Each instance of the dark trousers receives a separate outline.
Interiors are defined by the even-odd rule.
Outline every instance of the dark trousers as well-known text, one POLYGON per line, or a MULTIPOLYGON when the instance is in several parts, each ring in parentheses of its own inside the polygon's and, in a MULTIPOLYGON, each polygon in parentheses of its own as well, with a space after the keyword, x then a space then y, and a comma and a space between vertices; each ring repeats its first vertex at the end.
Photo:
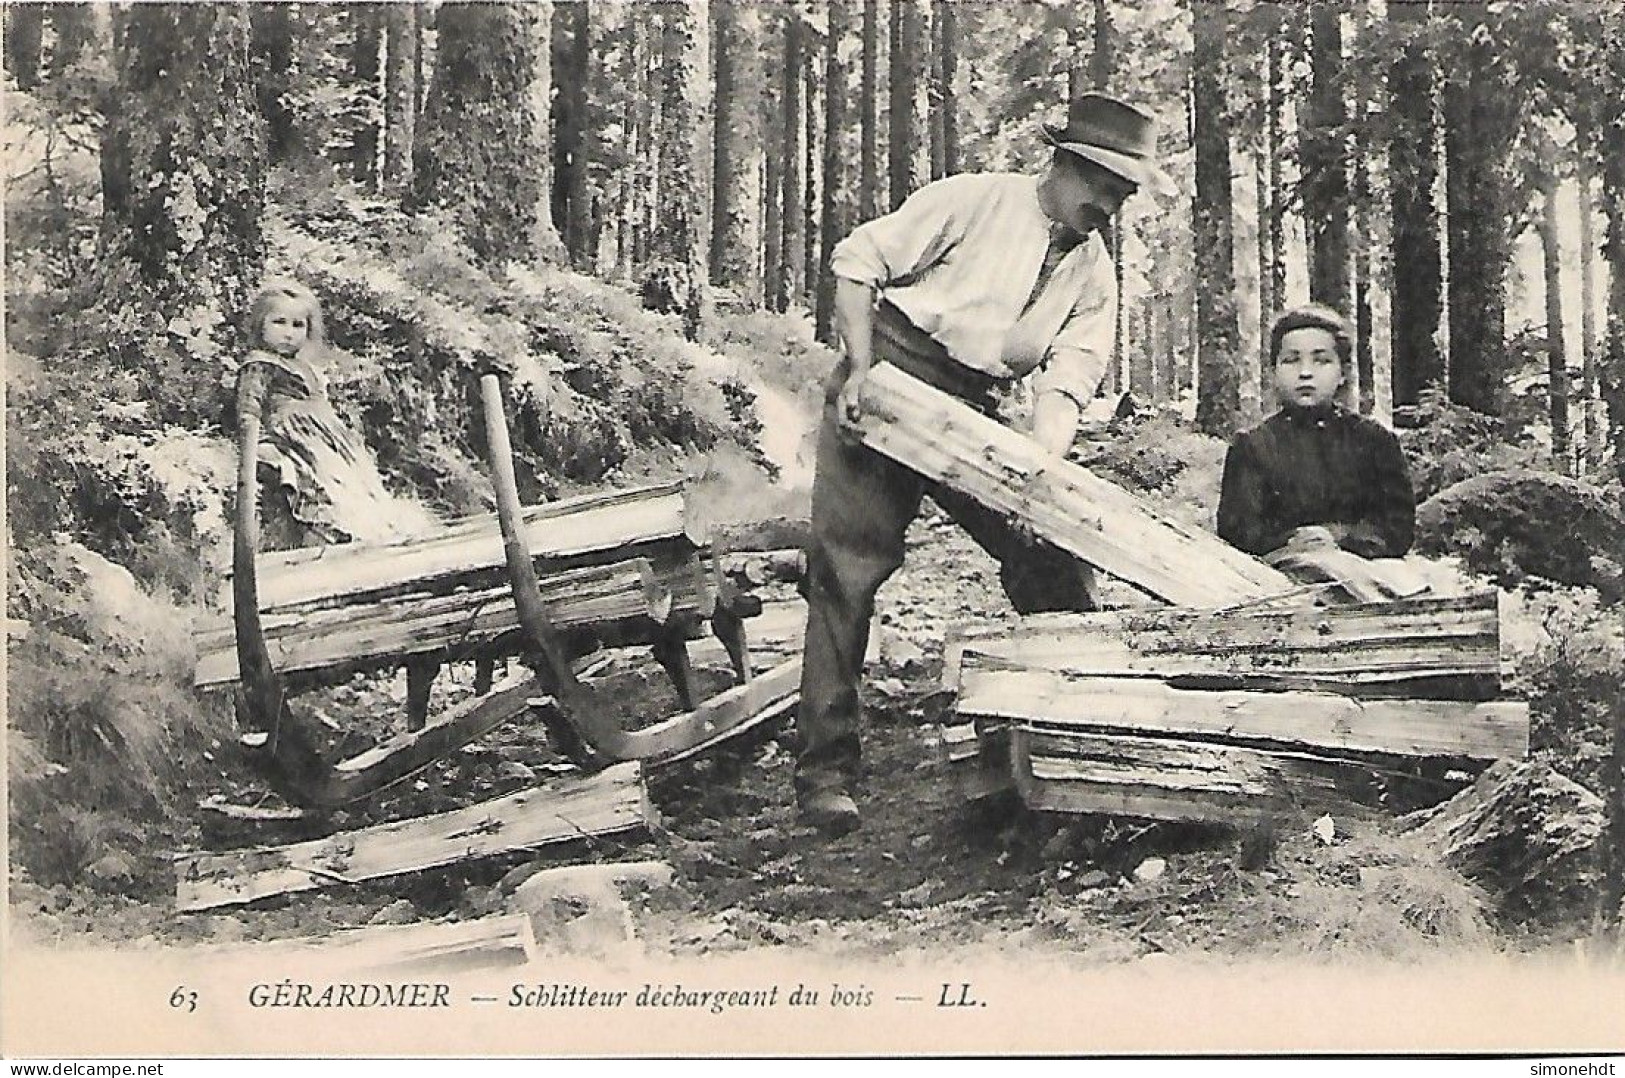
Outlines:
MULTIPOLYGON (((999 563, 1002 588, 1018 613, 1093 609, 1092 574, 1088 566, 1054 545, 1020 536, 1005 517, 849 439, 839 432, 832 402, 847 374, 844 364, 832 374, 817 445, 805 590, 808 614, 797 726, 800 740, 795 783, 800 795, 831 786, 848 787, 858 779, 860 710, 859 685, 877 590, 903 562, 905 535, 926 493, 999 563)), ((894 308, 883 307, 877 318, 874 361, 889 362, 984 410, 990 410, 993 382, 953 362, 932 339, 908 323, 894 308)))

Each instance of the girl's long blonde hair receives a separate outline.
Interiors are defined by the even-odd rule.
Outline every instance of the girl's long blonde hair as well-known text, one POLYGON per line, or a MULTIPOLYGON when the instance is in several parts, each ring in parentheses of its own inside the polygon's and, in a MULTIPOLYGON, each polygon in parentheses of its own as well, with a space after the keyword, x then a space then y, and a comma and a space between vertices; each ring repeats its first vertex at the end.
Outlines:
POLYGON ((251 347, 264 348, 263 332, 265 319, 272 304, 281 301, 291 301, 299 306, 307 321, 307 348, 325 352, 327 344, 320 301, 312 290, 295 280, 278 278, 266 281, 255 296, 250 307, 247 327, 251 347))

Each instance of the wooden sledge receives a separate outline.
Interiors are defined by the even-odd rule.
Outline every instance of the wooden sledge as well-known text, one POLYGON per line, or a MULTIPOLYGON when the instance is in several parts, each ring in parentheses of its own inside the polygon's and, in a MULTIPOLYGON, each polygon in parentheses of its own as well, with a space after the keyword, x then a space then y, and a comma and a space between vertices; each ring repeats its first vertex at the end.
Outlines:
POLYGON ((754 683, 743 623, 761 604, 720 571, 707 539, 691 536, 685 526, 682 491, 676 486, 591 495, 526 510, 519 502, 501 386, 496 373, 481 375, 483 414, 498 513, 460 521, 420 540, 380 544, 349 544, 259 556, 258 463, 260 402, 253 381, 240 386, 239 462, 230 621, 199 626, 195 680, 199 686, 234 684, 242 744, 276 790, 297 804, 328 808, 368 796, 528 711, 542 720, 559 750, 590 770, 631 759, 657 763, 691 753, 788 706, 800 680, 779 670, 754 683), (337 765, 322 759, 315 723, 290 700, 297 690, 365 670, 400 666, 408 670, 407 732, 337 765), (685 713, 641 731, 626 731, 589 707, 572 663, 597 647, 648 644, 674 684, 685 713), (476 696, 429 721, 428 706, 433 679, 444 661, 469 658, 484 662, 517 654, 531 671, 493 686, 486 666, 476 681, 476 696), (712 701, 695 701, 687 645, 708 626, 725 649, 740 685, 712 701))

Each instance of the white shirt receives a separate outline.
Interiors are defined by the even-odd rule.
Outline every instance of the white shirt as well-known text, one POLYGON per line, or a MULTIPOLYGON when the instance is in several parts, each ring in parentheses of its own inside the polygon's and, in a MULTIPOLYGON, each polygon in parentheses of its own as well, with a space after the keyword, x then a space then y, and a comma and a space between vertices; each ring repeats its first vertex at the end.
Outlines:
POLYGON ((982 173, 951 176, 920 188, 893 212, 858 227, 832 252, 831 269, 838 276, 874 287, 964 365, 998 378, 1020 377, 1042 364, 1036 390, 1062 392, 1084 407, 1092 399, 1112 356, 1117 298, 1113 264, 1102 238, 1093 232, 1062 258, 1044 291, 1023 314, 1048 246, 1051 221, 1038 203, 1038 178, 1024 174, 982 173))

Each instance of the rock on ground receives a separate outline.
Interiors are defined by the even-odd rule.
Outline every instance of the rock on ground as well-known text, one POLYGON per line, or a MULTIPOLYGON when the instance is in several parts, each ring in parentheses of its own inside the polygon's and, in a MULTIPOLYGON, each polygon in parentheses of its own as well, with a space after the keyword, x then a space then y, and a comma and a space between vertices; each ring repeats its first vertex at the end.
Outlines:
POLYGON ((1487 769, 1473 785, 1444 804, 1417 816, 1416 835, 1438 850, 1445 861, 1497 897, 1503 913, 1516 920, 1549 922, 1589 913, 1600 879, 1600 846, 1605 826, 1605 805, 1600 797, 1541 762, 1506 760, 1487 769))
POLYGON ((1521 469, 1491 472, 1452 485, 1425 501, 1417 510, 1417 549, 1424 552, 1458 554, 1469 569, 1494 575, 1508 585, 1528 573, 1571 585, 1596 587, 1607 600, 1625 596, 1625 567, 1620 563, 1625 546, 1625 518, 1616 499, 1598 486, 1547 472, 1521 469))

